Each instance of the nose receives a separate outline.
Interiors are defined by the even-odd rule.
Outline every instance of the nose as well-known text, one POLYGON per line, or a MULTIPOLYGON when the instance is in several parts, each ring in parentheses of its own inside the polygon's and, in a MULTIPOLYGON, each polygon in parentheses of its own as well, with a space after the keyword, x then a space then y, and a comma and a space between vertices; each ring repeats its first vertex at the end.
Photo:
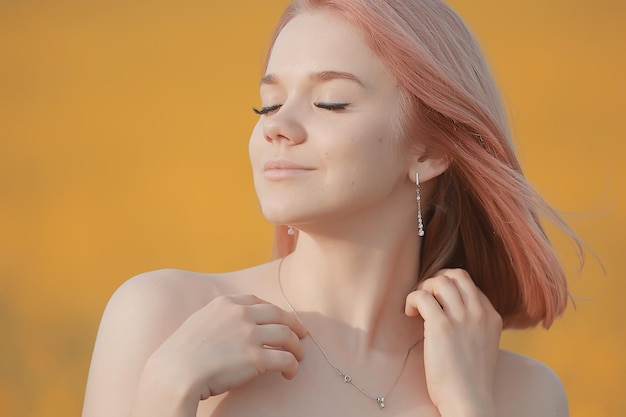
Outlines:
POLYGON ((306 132, 304 127, 301 122, 297 117, 295 109, 289 109, 285 104, 277 111, 270 115, 263 116, 263 132, 265 140, 270 143, 278 141, 284 141, 291 145, 296 145, 305 141, 306 137, 306 132))

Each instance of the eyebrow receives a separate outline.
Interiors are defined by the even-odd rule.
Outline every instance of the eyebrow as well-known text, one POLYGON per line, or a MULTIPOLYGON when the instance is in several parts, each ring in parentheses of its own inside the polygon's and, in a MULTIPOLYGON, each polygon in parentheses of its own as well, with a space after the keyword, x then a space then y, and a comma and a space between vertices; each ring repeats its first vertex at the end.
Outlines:
MULTIPOLYGON (((314 81, 322 82, 326 82, 337 79, 343 79, 355 82, 361 86, 361 87, 365 87, 364 83, 357 77, 353 74, 348 72, 338 71, 321 71, 317 72, 312 72, 309 74, 309 78, 314 81)), ((269 85, 273 85, 278 84, 278 78, 273 74, 267 74, 261 78, 261 85, 265 84, 269 85)))

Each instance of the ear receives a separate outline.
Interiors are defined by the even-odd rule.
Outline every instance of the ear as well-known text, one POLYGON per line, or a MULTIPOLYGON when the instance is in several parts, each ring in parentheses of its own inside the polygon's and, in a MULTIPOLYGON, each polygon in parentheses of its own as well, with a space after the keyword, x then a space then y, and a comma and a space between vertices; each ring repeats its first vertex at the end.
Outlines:
POLYGON ((422 154, 415 157, 409 165, 409 170, 408 175, 411 181, 415 182, 415 172, 419 173, 419 179, 422 184, 440 175, 446 171, 450 165, 450 161, 448 157, 442 156, 429 155, 423 152, 422 154))

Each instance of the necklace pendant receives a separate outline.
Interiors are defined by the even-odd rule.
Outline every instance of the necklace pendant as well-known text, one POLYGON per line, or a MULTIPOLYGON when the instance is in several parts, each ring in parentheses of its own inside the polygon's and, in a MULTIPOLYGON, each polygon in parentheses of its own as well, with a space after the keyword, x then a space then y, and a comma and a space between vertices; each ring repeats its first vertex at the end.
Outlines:
POLYGON ((377 397, 376 400, 378 404, 380 409, 384 409, 385 405, 384 400, 385 402, 385 398, 383 397, 377 397))
POLYGON ((352 378, 350 378, 352 377, 348 375, 344 375, 344 382, 347 383, 351 383, 352 378))

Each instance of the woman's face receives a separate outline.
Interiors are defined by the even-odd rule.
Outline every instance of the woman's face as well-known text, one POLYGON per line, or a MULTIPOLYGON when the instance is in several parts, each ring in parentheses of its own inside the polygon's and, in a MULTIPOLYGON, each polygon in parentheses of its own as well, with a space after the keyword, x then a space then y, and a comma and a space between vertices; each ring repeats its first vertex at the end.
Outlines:
POLYGON ((373 214, 398 201, 415 200, 411 195, 414 186, 409 179, 409 163, 415 158, 396 134, 398 130, 400 94, 393 76, 366 44, 360 32, 334 15, 326 12, 307 12, 297 16, 284 27, 274 44, 260 88, 262 114, 252 133, 249 149, 255 185, 264 215, 273 223, 294 225, 299 227, 325 220, 341 220, 363 213, 373 214))

